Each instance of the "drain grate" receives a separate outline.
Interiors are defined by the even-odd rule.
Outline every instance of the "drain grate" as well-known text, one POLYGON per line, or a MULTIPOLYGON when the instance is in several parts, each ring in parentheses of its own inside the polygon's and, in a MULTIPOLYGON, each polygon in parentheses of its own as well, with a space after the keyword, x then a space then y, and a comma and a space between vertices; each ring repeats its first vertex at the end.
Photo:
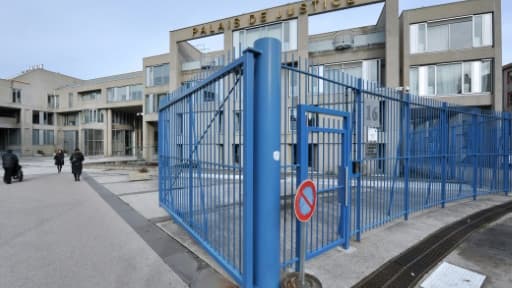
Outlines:
POLYGON ((506 214, 512 212, 512 201, 511 201, 482 210, 471 215, 446 226, 438 230, 426 238, 389 261, 352 287, 411 287, 415 285, 422 277, 428 271, 449 253, 471 233, 486 224, 497 220, 506 214))

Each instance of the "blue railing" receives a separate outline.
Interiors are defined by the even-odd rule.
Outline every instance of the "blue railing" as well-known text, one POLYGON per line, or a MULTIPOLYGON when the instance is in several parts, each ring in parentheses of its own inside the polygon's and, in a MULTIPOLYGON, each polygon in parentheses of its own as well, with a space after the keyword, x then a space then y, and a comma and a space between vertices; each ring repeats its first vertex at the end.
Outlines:
MULTIPOLYGON (((288 200, 293 198, 296 185, 294 173, 297 168, 296 142, 308 141, 310 148, 309 176, 318 183, 336 181, 332 174, 323 172, 318 160, 329 156, 322 149, 325 143, 297 138, 296 110, 298 105, 305 104, 352 113, 352 157, 355 169, 351 177, 351 234, 358 240, 364 232, 399 218, 407 219, 410 214, 432 207, 442 207, 449 202, 491 193, 508 193, 510 185, 510 114, 451 105, 428 98, 416 96, 350 76, 339 69, 320 69, 313 63, 292 58, 285 60, 282 66, 283 92, 282 99, 284 107, 281 126, 282 140, 281 151, 283 155, 281 195, 282 200, 281 243, 281 259, 284 266, 294 264, 297 260, 295 253, 298 234, 292 209, 288 200)), ((310 258, 340 244, 341 235, 335 237, 318 229, 310 229, 306 239, 310 258)), ((339 206, 327 206, 330 212, 322 211, 331 215, 339 215, 339 206)), ((328 225, 321 218, 318 225, 328 225)), ((313 117, 309 121, 318 121, 313 117)))
POLYGON ((166 97, 160 102, 159 123, 159 171, 160 179, 159 196, 160 205, 164 208, 210 253, 237 282, 243 283, 243 267, 244 201, 242 152, 244 148, 242 111, 244 106, 243 79, 245 57, 241 57, 202 80, 197 80, 195 85, 184 87, 166 97))
POLYGON ((159 204, 200 243, 239 285, 246 287, 266 285, 263 279, 271 277, 272 287, 279 277, 279 268, 273 267, 277 253, 282 268, 296 264, 299 233, 292 202, 298 182, 297 171, 301 170, 318 185, 318 211, 307 226, 306 241, 307 259, 340 245, 348 247, 350 238, 360 239, 364 232, 392 221, 432 207, 444 207, 446 203, 466 198, 476 199, 480 195, 509 192, 512 179, 511 114, 450 105, 428 98, 415 96, 351 76, 336 68, 320 69, 318 65, 300 59, 257 56, 280 54, 249 50, 240 59, 233 59, 225 66, 194 79, 161 101, 159 111, 159 204), (271 65, 257 68, 262 58, 281 65, 281 77, 268 77, 271 65), (281 91, 281 97, 268 98, 281 101, 266 107, 256 100, 271 91, 281 91), (270 146, 267 137, 280 130, 280 153, 270 146), (340 172, 340 159, 352 159, 351 171, 347 175, 340 172), (298 118, 303 118, 308 130, 304 137, 296 135, 299 128, 298 118), (261 158, 280 162, 280 172, 273 172, 273 161, 259 167, 261 158), (326 117, 314 111, 339 111, 344 117, 326 117), (299 105, 311 107, 305 115, 297 115, 299 105), (348 138, 351 144, 346 150, 340 150, 348 138), (342 213, 342 203, 350 203, 346 213, 342 213), (273 225, 261 226, 261 219, 273 225), (261 129, 260 123, 265 123, 268 127, 261 129), (307 161, 299 164, 305 154, 307 161))

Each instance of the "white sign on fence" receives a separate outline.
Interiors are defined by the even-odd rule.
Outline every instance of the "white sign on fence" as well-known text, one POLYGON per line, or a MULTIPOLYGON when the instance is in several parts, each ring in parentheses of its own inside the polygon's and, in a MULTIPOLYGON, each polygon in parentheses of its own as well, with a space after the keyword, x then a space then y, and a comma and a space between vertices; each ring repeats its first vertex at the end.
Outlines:
POLYGON ((378 141, 378 128, 368 127, 367 134, 367 141, 373 143, 374 143, 378 141))

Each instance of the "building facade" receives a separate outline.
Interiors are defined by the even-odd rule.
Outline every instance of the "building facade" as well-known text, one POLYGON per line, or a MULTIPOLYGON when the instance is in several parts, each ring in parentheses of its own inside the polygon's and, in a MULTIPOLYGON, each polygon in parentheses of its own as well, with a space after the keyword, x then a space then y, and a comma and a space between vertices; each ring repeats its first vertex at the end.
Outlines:
MULTIPOLYGON (((340 71, 388 87, 394 87, 422 96, 466 106, 502 111, 505 107, 503 92, 501 58, 501 0, 469 0, 403 11, 399 16, 398 0, 314 0, 297 2, 200 24, 169 32, 169 53, 143 58, 143 71, 90 80, 82 80, 37 68, 12 79, 0 81, 0 150, 12 148, 25 155, 52 152, 57 146, 68 150, 77 145, 89 155, 135 155, 151 161, 156 160, 158 132, 158 100, 171 91, 194 83, 204 71, 223 65, 253 45, 255 40, 262 37, 275 37, 282 41, 283 59, 306 59, 312 72, 328 77, 340 71), (377 3, 384 3, 382 10, 374 25, 318 34, 310 34, 309 17, 320 14, 377 3), (190 41, 211 36, 218 36, 223 47, 220 51, 202 52, 193 46, 190 41)), ((282 107, 287 126, 293 127, 294 116, 293 97, 303 87, 291 81, 286 89, 292 100, 282 107)), ((378 103, 365 103, 365 110, 376 111, 375 127, 386 121, 386 108, 378 103)), ((233 151, 226 151, 230 145, 223 145, 222 152, 231 161, 236 161, 233 151)), ((393 147, 380 147, 383 153, 390 153, 393 147)), ((221 91, 223 87, 215 87, 215 91, 221 91)), ((216 97, 211 93, 204 97, 216 97)), ((318 93, 323 89, 319 84, 318 93)))

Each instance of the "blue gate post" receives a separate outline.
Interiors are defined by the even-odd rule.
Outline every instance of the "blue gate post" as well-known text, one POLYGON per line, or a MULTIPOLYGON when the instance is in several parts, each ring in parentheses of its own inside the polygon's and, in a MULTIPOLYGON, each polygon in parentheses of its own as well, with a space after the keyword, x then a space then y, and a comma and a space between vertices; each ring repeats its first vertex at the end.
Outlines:
POLYGON ((355 95, 357 108, 356 109, 356 160, 358 164, 359 171, 355 174, 351 174, 357 178, 356 205, 356 240, 361 241, 362 227, 361 219, 362 215, 362 209, 361 211, 362 201, 361 189, 362 181, 362 130, 364 126, 363 123, 363 116, 362 91, 363 85, 362 79, 359 78, 357 81, 357 87, 355 95))
POLYGON ((503 115, 503 151, 504 156, 503 163, 503 179, 504 183, 503 184, 505 195, 509 196, 508 195, 510 187, 509 186, 509 168, 510 162, 509 164, 510 159, 509 155, 510 151, 510 130, 511 114, 508 112, 504 112, 503 115))
POLYGON ((275 38, 263 38, 255 41, 255 49, 262 53, 256 58, 255 66, 254 133, 254 235, 254 283, 257 288, 275 288, 279 287, 280 271, 280 177, 280 145, 281 101, 280 97, 281 81, 280 71, 281 59, 281 43, 275 38))
POLYGON ((478 118, 479 114, 480 114, 478 109, 473 109, 472 118, 472 127, 471 132, 472 136, 471 138, 473 159, 473 173, 472 177, 473 183, 472 181, 473 189, 473 200, 476 200, 477 194, 477 187, 478 165, 477 164, 478 158, 477 159, 478 147, 480 140, 478 137, 478 118))
POLYGON ((440 135, 441 153, 441 207, 445 209, 446 200, 447 170, 447 159, 449 140, 449 124, 447 104, 446 102, 443 102, 441 113, 441 135, 440 135))
POLYGON ((243 85, 244 91, 243 112, 244 126, 243 131, 245 131, 244 135, 243 156, 244 165, 243 174, 244 195, 243 200, 244 221, 243 242, 244 247, 243 254, 243 280, 245 288, 253 288, 254 272, 253 260, 254 260, 254 241, 253 237, 254 227, 254 174, 252 168, 254 164, 254 135, 250 132, 254 130, 254 65, 254 60, 255 56, 254 51, 246 50, 244 53, 244 66, 243 85))

